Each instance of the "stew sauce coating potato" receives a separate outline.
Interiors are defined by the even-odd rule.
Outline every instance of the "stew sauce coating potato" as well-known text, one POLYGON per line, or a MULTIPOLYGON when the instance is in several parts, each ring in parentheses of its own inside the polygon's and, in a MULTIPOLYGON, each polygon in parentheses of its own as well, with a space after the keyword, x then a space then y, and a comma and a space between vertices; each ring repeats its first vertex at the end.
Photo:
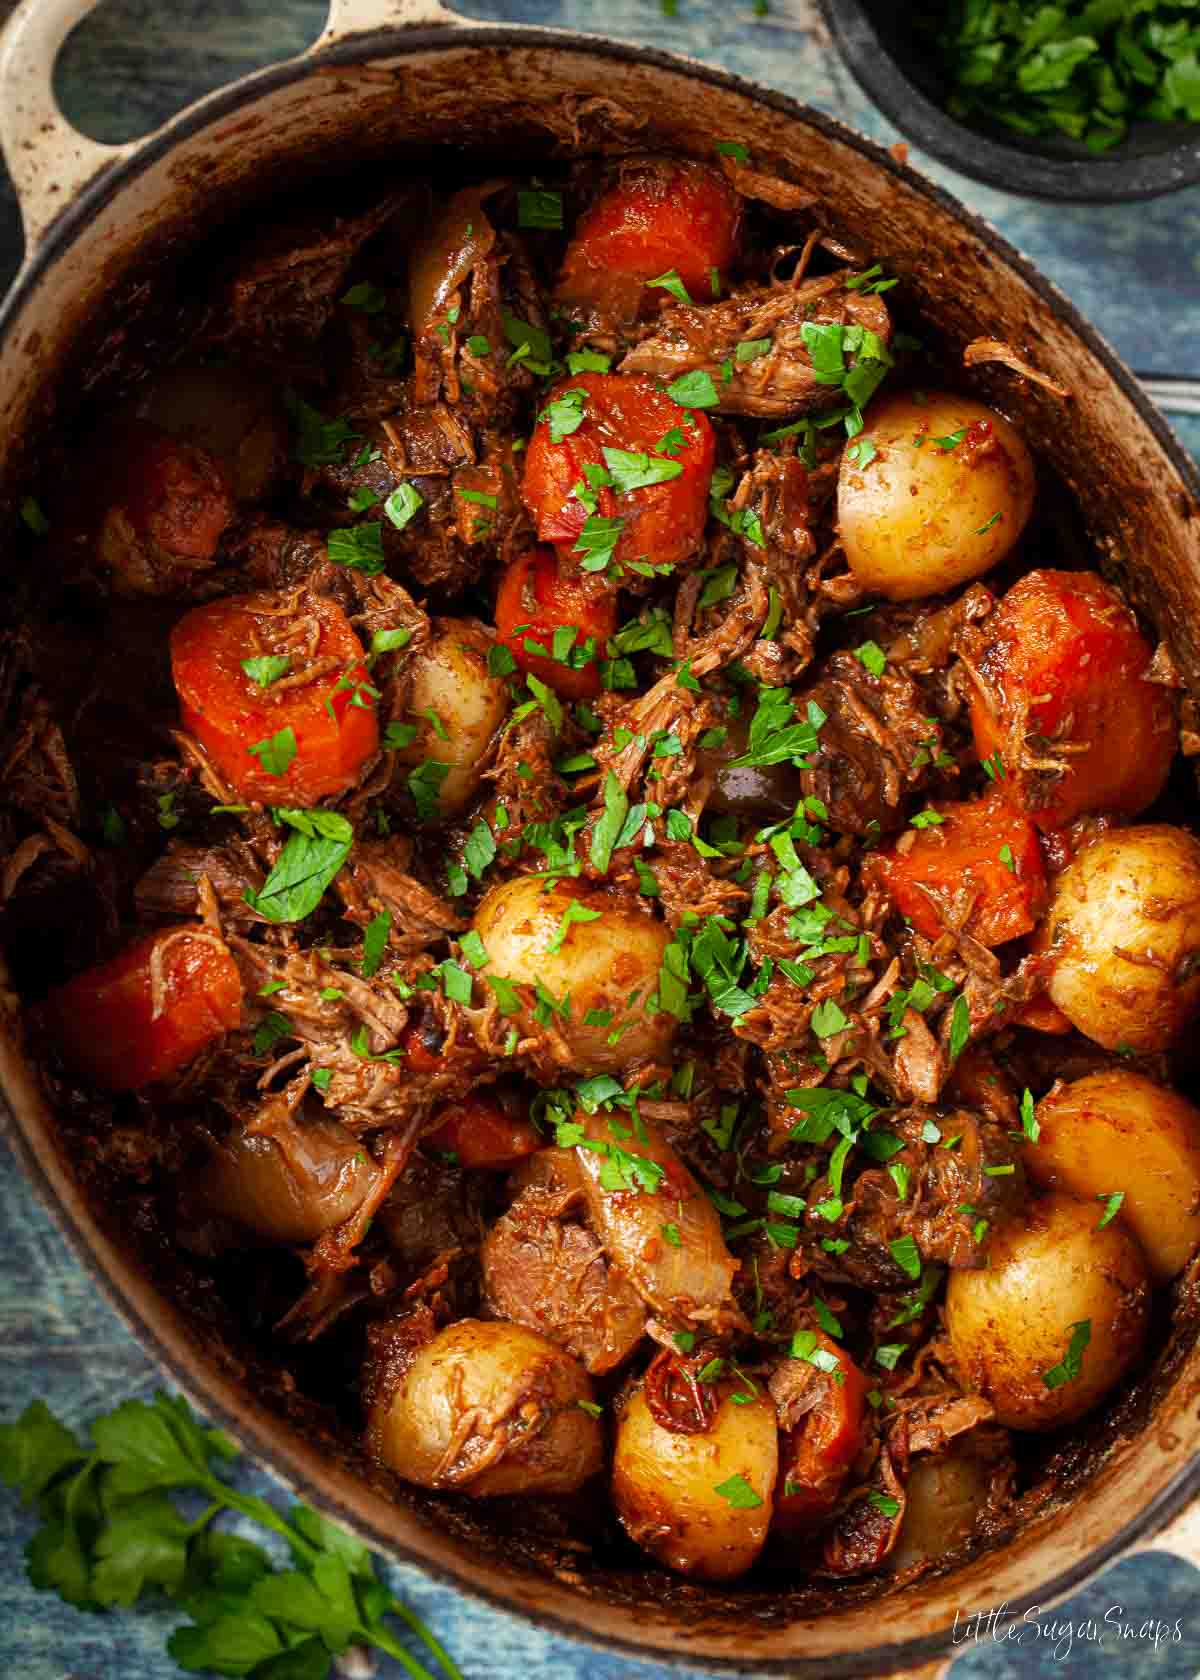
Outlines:
POLYGON ((434 621, 434 638, 410 659, 411 687, 406 721, 415 722, 418 732, 411 743, 397 752, 399 763, 416 766, 429 759, 450 766, 438 792, 438 809, 445 815, 463 809, 479 785, 483 756, 508 711, 508 691, 504 680, 488 673, 487 658, 493 641, 476 625, 464 619, 445 618, 434 621))
POLYGON ((717 270, 718 287, 735 256, 742 201, 718 171, 691 160, 646 158, 624 160, 618 180, 598 197, 578 221, 566 252, 557 288, 558 301, 574 315, 586 318, 594 309, 629 326, 640 315, 653 314, 669 294, 645 284, 661 274, 674 271, 697 303, 713 296, 711 269, 717 270))
POLYGON ((1001 561, 1017 542, 1033 508, 1034 472, 1024 441, 1004 417, 969 398, 943 392, 885 394, 870 405, 865 432, 877 453, 863 466, 844 453, 839 472, 837 511, 838 525, 849 568, 865 589, 898 602, 939 594, 980 576, 1001 561))
POLYGON ((376 1396, 368 1427, 368 1440, 375 1454, 405 1479, 426 1487, 451 1489, 478 1497, 512 1494, 564 1494, 573 1492, 602 1467, 602 1434, 599 1422, 579 1402, 594 1403, 592 1385, 580 1362, 539 1334, 516 1324, 467 1318, 449 1325, 418 1350, 395 1387, 376 1396))
POLYGON ((476 910, 473 924, 490 958, 488 974, 532 987, 539 982, 558 1000, 570 995, 570 1019, 556 1018, 556 1027, 570 1052, 572 1068, 577 1075, 621 1070, 640 1058, 666 1056, 678 1023, 669 1013, 647 1011, 647 1001, 657 992, 663 953, 671 940, 667 926, 618 893, 525 875, 488 891, 476 910), (562 923, 572 903, 599 914, 592 920, 562 923), (611 1011, 611 1020, 603 1026, 585 1025, 585 1014, 603 1010, 611 1011))
POLYGON ((1039 941, 1053 964, 1048 985, 1049 998, 1080 1031, 1110 1050, 1126 1045, 1142 1053, 1166 1049, 1176 1041, 1200 1008, 1200 841, 1182 828, 1158 823, 1109 832, 1085 848, 1059 876, 1039 941))
POLYGON ((574 490, 599 470, 611 481, 594 483, 595 516, 624 521, 611 555, 618 564, 641 561, 671 566, 689 557, 698 546, 706 522, 716 440, 711 425, 701 412, 682 408, 650 377, 587 372, 567 377, 548 395, 526 452, 523 496, 540 541, 555 544, 579 567, 589 551, 579 547, 591 510, 574 490), (567 432, 555 419, 564 408, 572 428, 567 432), (673 434, 673 439, 665 451, 661 440, 673 434))
POLYGON ((1040 1137, 1023 1152, 1027 1176, 1036 1184, 1098 1201, 1117 1191, 1124 1193, 1116 1219, 1137 1237, 1157 1283, 1164 1283, 1181 1271, 1200 1242, 1200 1110, 1181 1096, 1132 1071, 1117 1068, 1056 1085, 1037 1106, 1040 1137))
POLYGON ((1096 573, 1043 570, 1027 573, 1011 588, 980 632, 981 647, 967 669, 972 680, 971 723, 980 760, 999 754, 1005 772, 999 788, 1044 827, 1062 826, 1079 814, 1093 811, 1136 816, 1154 801, 1164 785, 1177 745, 1170 690, 1145 679, 1154 652, 1122 598, 1096 573), (1066 769, 1061 776, 1042 767, 1057 757, 1066 769))
POLYGON ((107 962, 79 974, 49 994, 42 1008, 43 1020, 66 1060, 92 1082, 109 1091, 132 1091, 162 1080, 188 1064, 208 1043, 240 1024, 243 995, 242 977, 227 947, 218 936, 197 924, 185 924, 139 938, 107 962))
POLYGON ((171 660, 183 725, 201 743, 217 770, 240 798, 276 805, 308 805, 349 790, 378 746, 376 714, 362 647, 343 610, 331 597, 307 591, 224 597, 187 612, 171 633, 171 660), (244 662, 273 657, 285 662, 278 675, 256 666, 248 673, 244 662), (290 730, 292 739, 255 753, 290 730))
POLYGON ((666 1566, 684 1574, 715 1581, 732 1579, 746 1572, 762 1549, 770 1526, 778 1467, 778 1432, 774 1405, 760 1392, 750 1404, 736 1405, 730 1396, 741 1384, 719 1383, 719 1402, 709 1428, 703 1433, 678 1433, 657 1422, 640 1388, 625 1398, 619 1417, 613 1463, 612 1496, 622 1523, 633 1540, 666 1566), (732 1498, 720 1490, 739 1477, 750 1494, 737 1487, 732 1498))
POLYGON ((987 1268, 951 1271, 947 1285, 945 1323, 965 1385, 992 1400, 1000 1424, 1018 1430, 1046 1430, 1073 1422, 1092 1409, 1133 1364, 1143 1349, 1148 1324, 1150 1279, 1146 1259, 1134 1238, 1115 1223, 1098 1230, 1099 1205, 1056 1192, 1031 1200, 1024 1217, 999 1226, 991 1235, 987 1268), (1077 1375, 1052 1387, 1044 1379, 1068 1354, 1074 1324, 1090 1323, 1090 1338, 1077 1375))

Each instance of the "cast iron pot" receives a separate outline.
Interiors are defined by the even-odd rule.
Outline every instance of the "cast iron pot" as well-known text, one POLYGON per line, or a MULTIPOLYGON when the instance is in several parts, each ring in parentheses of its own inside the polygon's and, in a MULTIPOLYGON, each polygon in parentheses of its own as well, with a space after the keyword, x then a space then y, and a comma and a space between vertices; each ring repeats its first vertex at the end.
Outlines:
MULTIPOLYGON (((758 160, 811 186, 841 231, 901 276, 919 325, 954 359, 974 336, 1002 338, 1077 396, 1070 404, 998 366, 976 370, 969 383, 1008 410, 1078 499, 1101 557, 1171 640, 1181 671, 1200 694, 1200 480, 1169 429, 1107 347, 1048 283, 990 229, 914 172, 841 125, 782 96, 694 62, 597 38, 532 28, 461 25, 431 0, 333 0, 327 30, 311 51, 199 102, 145 141, 113 149, 72 132, 53 102, 50 74, 59 45, 93 0, 23 0, 0 41, 0 140, 24 207, 27 259, 0 316, 0 501, 15 506, 38 438, 98 361, 119 359, 122 335, 193 243, 223 217, 361 160, 389 157, 400 174, 434 152, 462 151, 464 169, 545 157, 576 136, 590 147, 671 146, 708 157, 716 137, 738 138, 758 160)), ((379 1549, 418 1564, 501 1607, 628 1655, 777 1672, 799 1680, 922 1669, 931 1675, 967 1615, 1004 1602, 1014 1614, 1048 1604, 1135 1543, 1200 1555, 1200 1522, 1187 1507, 1200 1485, 1200 1355, 1182 1338, 1147 1380, 1145 1401, 1091 1458, 1076 1496, 960 1566, 888 1594, 886 1583, 854 1584, 825 1607, 776 1583, 725 1590, 663 1585, 663 1577, 536 1567, 520 1539, 501 1535, 486 1502, 440 1501, 384 1480, 287 1390, 274 1354, 233 1349, 153 1278, 107 1211, 87 1201, 22 1042, 18 1002, 0 975, 0 1076, 16 1150, 71 1241, 141 1341, 205 1412, 292 1485, 379 1549)))

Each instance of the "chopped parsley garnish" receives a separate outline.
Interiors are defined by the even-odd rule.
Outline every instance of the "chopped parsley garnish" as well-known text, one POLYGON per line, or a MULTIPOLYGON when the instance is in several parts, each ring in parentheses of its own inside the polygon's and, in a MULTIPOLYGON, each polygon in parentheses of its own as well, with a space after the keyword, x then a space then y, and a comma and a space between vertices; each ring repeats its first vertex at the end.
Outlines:
POLYGON ((713 1491, 726 1500, 733 1509, 753 1509, 762 1507, 763 1501, 739 1472, 722 1483, 714 1485, 713 1491))
POLYGON ((692 409, 703 409, 717 406, 719 398, 711 376, 705 369, 697 369, 682 375, 667 386, 667 395, 681 407, 692 409))
POLYGON ((1125 1197, 1125 1192, 1118 1191, 1110 1193, 1099 1193, 1097 1199, 1104 1203, 1104 1210, 1097 1224, 1097 1229, 1102 1229, 1106 1226, 1115 1218, 1121 1207, 1125 1197))
POLYGON ((970 1036, 970 1023, 969 1008, 965 996, 960 994, 956 999, 952 1009, 948 1047, 951 1062, 956 1060, 968 1043, 970 1036))
POLYGON ((683 472, 682 462, 652 456, 648 453, 638 453, 604 446, 602 452, 615 491, 620 494, 679 478, 683 472))
POLYGON ((391 524, 398 530, 404 529, 423 505, 423 499, 412 484, 403 481, 384 501, 383 510, 391 524))
POLYGON ((241 669, 259 688, 266 689, 289 671, 291 661, 288 655, 267 655, 241 660, 241 669))
POLYGON ((306 466, 341 464, 345 459, 346 446, 352 442, 361 442, 361 437, 344 418, 329 420, 290 389, 284 392, 284 405, 295 429, 294 457, 297 461, 306 466))
POLYGON ((431 820, 437 813, 440 789, 450 770, 450 765, 433 759, 427 759, 407 773, 405 780, 408 790, 415 803, 418 819, 423 822, 431 820))
POLYGON ((1070 1338, 1062 1361, 1043 1374, 1043 1383, 1052 1390, 1078 1378, 1081 1373, 1084 1353, 1091 1340, 1091 1321, 1087 1319, 1069 1325, 1070 1338))
POLYGON ((886 668, 887 658, 886 654, 872 639, 860 645, 855 651, 856 656, 868 671, 877 678, 882 676, 886 668))
POLYGON ((611 358, 604 354, 591 350, 570 351, 566 358, 566 364, 569 372, 573 374, 592 371, 605 373, 611 370, 611 358))
POLYGON ((585 556, 580 562, 581 570, 588 572, 604 571, 613 560, 615 550, 626 521, 621 517, 604 517, 592 514, 585 522, 572 553, 585 556))
POLYGON ((287 726, 272 737, 250 745, 246 750, 258 759, 263 773, 273 777, 283 777, 296 755, 297 743, 295 733, 291 726, 287 726))
POLYGON ((537 416, 538 422, 547 424, 551 443, 559 443, 579 429, 585 418, 586 388, 573 387, 558 392, 537 416))
POLYGON ((743 755, 730 761, 731 767, 764 766, 788 762, 804 767, 807 762, 806 756, 817 749, 819 732, 827 716, 812 700, 808 702, 805 721, 796 716, 790 688, 760 688, 756 711, 750 723, 747 750, 743 755))
POLYGON ((681 277, 676 269, 672 268, 660 275, 645 282, 646 287, 663 289, 683 304, 691 304, 692 300, 681 277))
POLYGON ((736 346, 734 356, 735 363, 739 365, 755 361, 769 354, 774 340, 768 337, 763 339, 739 341, 736 346))
POLYGON ((591 922, 600 919, 601 911, 587 908, 572 897, 563 913, 551 939, 546 948, 546 955, 554 954, 559 951, 567 938, 572 925, 591 922))
POLYGON ((523 228, 536 229, 561 229, 563 225, 563 204, 561 192, 542 189, 520 189, 517 194, 518 206, 518 225, 523 228))
POLYGON ((1026 1088, 1023 1093, 1020 1104, 1020 1116, 1023 1135, 1028 1142, 1036 1144, 1040 1135, 1040 1124, 1036 1116, 1034 1099, 1030 1090, 1026 1088))
POLYGON ((50 529, 50 523, 40 505, 33 497, 25 497, 21 503, 20 514, 23 522, 33 534, 40 537, 46 535, 50 529))
POLYGON ((373 918, 365 930, 363 952, 360 968, 362 976, 369 979, 378 971, 388 944, 392 919, 390 911, 382 911, 373 918))
POLYGON ((354 839, 353 830, 347 819, 336 812, 274 807, 273 817, 293 829, 261 889, 246 889, 244 896, 249 905, 269 921, 280 923, 300 921, 317 907, 324 892, 347 859, 354 839))
POLYGON ((373 576, 382 573, 385 567, 382 539, 382 524, 376 520, 329 531, 327 538, 327 556, 332 563, 373 576))

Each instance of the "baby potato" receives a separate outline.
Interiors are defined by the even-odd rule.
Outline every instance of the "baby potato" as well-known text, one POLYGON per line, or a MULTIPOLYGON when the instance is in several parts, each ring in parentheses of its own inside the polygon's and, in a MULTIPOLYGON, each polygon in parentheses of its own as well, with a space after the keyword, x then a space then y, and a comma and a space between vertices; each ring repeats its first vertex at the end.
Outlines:
POLYGON ((665 923, 641 909, 636 899, 569 881, 552 882, 527 874, 492 889, 478 905, 473 924, 490 957, 487 974, 532 986, 539 982, 557 1001, 570 998, 569 1018, 559 1013, 554 1024, 566 1047, 572 1069, 581 1075, 622 1070, 637 1059, 667 1056, 677 1023, 669 1013, 648 1010, 647 1001, 657 993, 663 954, 671 938, 665 923), (584 1018, 591 1011, 607 1011, 610 1018, 601 1025, 586 1025, 584 1018), (569 920, 581 910, 593 919, 569 920))
POLYGON ((450 767, 437 796, 441 813, 453 814, 466 806, 480 781, 480 765, 492 737, 507 715, 509 700, 506 682, 488 673, 487 658, 492 641, 479 627, 463 619, 443 618, 434 620, 434 636, 428 645, 413 655, 411 663, 412 684, 408 710, 418 731, 411 743, 396 754, 401 765, 416 765, 430 759, 450 767))
POLYGON ((936 1559, 960 1545, 971 1534, 978 1513, 986 1503, 992 1468, 968 1449, 937 1456, 922 1455, 915 1458, 905 1488, 907 1502, 899 1536, 887 1562, 892 1571, 902 1571, 919 1562, 936 1559))
POLYGON ((897 602, 938 594, 984 574, 1006 556, 1020 536, 1034 504, 1034 471, 1024 441, 1006 419, 977 401, 944 391, 921 394, 897 393, 871 404, 865 436, 876 452, 863 466, 843 453, 838 484, 838 525, 849 568, 864 588, 897 602))
POLYGON ((1181 1271, 1200 1241, 1200 1111, 1183 1097, 1130 1070, 1112 1069, 1056 1086, 1037 1106, 1040 1136, 1023 1154, 1027 1175, 1035 1184, 1095 1200, 1123 1191, 1117 1219, 1138 1239, 1156 1282, 1164 1283, 1181 1271))
POLYGON ((531 1329, 505 1322, 464 1319, 445 1328, 418 1351, 396 1385, 377 1395, 368 1424, 368 1442, 378 1457, 404 1478, 425 1487, 455 1490, 479 1497, 512 1494, 563 1494, 575 1491, 602 1466, 602 1433, 598 1420, 583 1407, 595 1403, 591 1382, 579 1361, 531 1329))
POLYGON ((1053 963, 1048 986, 1049 997, 1076 1028, 1106 1048, 1130 1047, 1141 1052, 1160 1051, 1174 1043, 1200 1007, 1200 842, 1190 832, 1164 823, 1112 831, 1085 848, 1059 877, 1039 941, 1053 963))
POLYGON ((987 1268, 951 1271, 946 1293, 945 1324, 966 1385, 992 1401, 1000 1424, 1018 1430, 1048 1430, 1074 1421, 1093 1408, 1139 1356, 1145 1340, 1149 1310, 1149 1276, 1146 1260, 1134 1237, 1114 1223, 1099 1230, 1097 1203, 1051 1192, 1031 1201, 1023 1218, 1000 1226, 991 1237, 987 1268), (1086 1324, 1089 1334, 1075 1375, 1047 1384, 1047 1372, 1057 1376, 1078 1332, 1073 1327, 1086 1324))
POLYGON ((613 1463, 613 1497, 621 1522, 633 1540, 670 1569, 707 1580, 730 1580, 748 1571, 764 1545, 770 1523, 778 1464, 778 1431, 774 1404, 761 1392, 748 1404, 735 1404, 729 1396, 744 1383, 721 1383, 718 1407, 709 1428, 703 1433, 677 1433, 657 1423, 640 1388, 626 1399, 619 1419, 613 1463))

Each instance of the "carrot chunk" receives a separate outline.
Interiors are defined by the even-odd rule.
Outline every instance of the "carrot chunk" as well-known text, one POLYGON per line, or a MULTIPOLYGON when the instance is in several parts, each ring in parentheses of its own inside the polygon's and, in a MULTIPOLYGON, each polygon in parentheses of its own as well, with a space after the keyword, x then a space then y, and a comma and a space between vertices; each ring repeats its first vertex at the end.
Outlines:
POLYGON ((1163 788, 1177 744, 1170 691, 1145 679, 1153 651, 1124 602, 1098 574, 1042 570, 1027 574, 1011 588, 983 629, 986 641, 972 668, 971 722, 979 758, 992 764, 1007 798, 1029 812, 1041 828, 1061 826, 1083 812, 1108 811, 1134 816, 1151 804, 1163 788), (1067 767, 1060 778, 1053 769, 1056 758, 1067 767))
POLYGON ((261 594, 221 598, 191 611, 176 625, 171 638, 172 666, 184 727, 194 735, 240 798, 280 805, 307 805, 349 790, 379 745, 374 692, 365 669, 363 649, 340 605, 324 595, 261 594))
POLYGON ((604 584, 562 566, 552 549, 539 548, 514 559, 502 577, 496 604, 496 620, 499 639, 507 645, 521 670, 533 674, 566 699, 585 699, 600 693, 599 661, 616 624, 616 597, 604 584), (568 647, 562 631, 574 631, 568 647), (555 658, 556 634, 563 657, 555 658), (594 642, 594 650, 586 649, 589 638, 594 642))
POLYGON ((823 1523, 836 1503, 848 1471, 862 1445, 863 1417, 867 1384, 865 1376, 843 1348, 822 1332, 815 1332, 820 1351, 838 1361, 838 1374, 815 1369, 809 1381, 821 1387, 820 1397, 795 1426, 782 1432, 780 1443, 780 1473, 772 1524, 777 1533, 797 1536, 823 1523))
POLYGON ((640 315, 653 314, 669 294, 646 283, 672 271, 693 302, 711 301, 720 292, 736 252, 741 199, 719 172, 690 160, 649 159, 624 166, 620 179, 603 193, 579 220, 567 250, 557 289, 559 302, 575 313, 590 313, 628 325, 640 315))
POLYGON ((909 829, 894 846, 878 854, 868 867, 898 908, 925 938, 935 939, 950 926, 959 927, 958 914, 972 900, 963 927, 967 933, 989 948, 1032 931, 1046 897, 1046 881, 1037 833, 1030 821, 995 790, 979 800, 937 806, 932 812, 942 820, 917 830, 909 829))
POLYGON ((459 1165, 468 1168, 504 1169, 544 1147, 544 1141, 527 1117, 512 1104, 507 1104, 494 1094, 479 1091, 440 1110, 438 1127, 423 1140, 435 1150, 455 1155, 459 1165))
POLYGON ((561 382, 544 405, 527 451, 523 495, 541 541, 559 544, 574 565, 587 571, 639 562, 668 567, 690 555, 700 542, 707 515, 715 448, 713 431, 703 414, 680 406, 647 377, 584 373, 561 382), (620 520, 605 531, 599 523, 620 520))
POLYGON ((91 1082, 113 1092, 133 1090, 164 1079, 192 1060, 208 1043, 239 1024, 243 992, 241 976, 227 948, 215 935, 195 924, 184 924, 137 939, 111 960, 83 972, 50 994, 43 1006, 43 1017, 67 1061, 91 1082))

